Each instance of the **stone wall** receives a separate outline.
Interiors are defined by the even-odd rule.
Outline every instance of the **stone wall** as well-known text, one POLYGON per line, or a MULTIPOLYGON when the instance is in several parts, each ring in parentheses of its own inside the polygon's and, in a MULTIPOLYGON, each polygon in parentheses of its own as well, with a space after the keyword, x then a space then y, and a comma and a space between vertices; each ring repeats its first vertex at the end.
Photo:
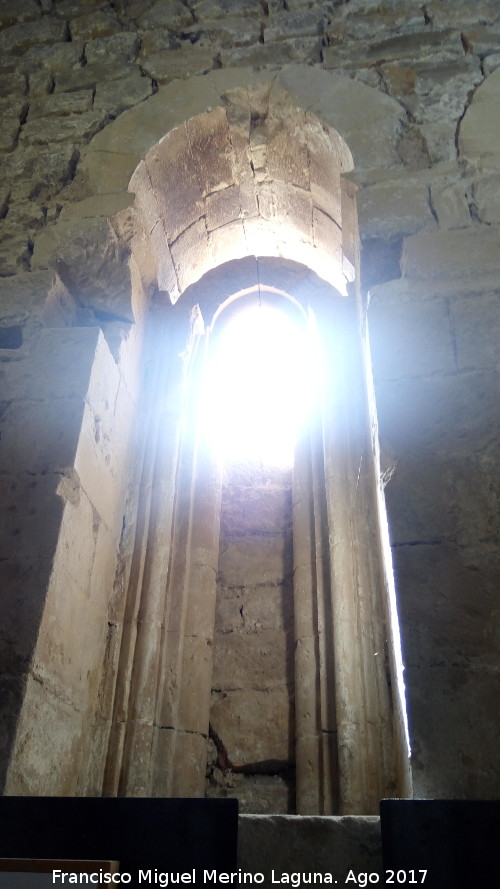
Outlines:
MULTIPOLYGON (((42 718, 37 690, 43 687, 43 719, 52 724, 65 714, 61 746, 26 764, 25 779, 12 782, 14 792, 97 792, 103 767, 99 717, 110 710, 99 675, 117 653, 106 635, 124 617, 113 598, 113 577, 126 504, 120 483, 129 474, 132 413, 138 399, 137 377, 142 368, 139 284, 133 307, 126 247, 131 225, 123 185, 151 143, 139 126, 103 141, 117 118, 166 95, 172 119, 189 105, 182 81, 209 72, 241 86, 239 68, 268 70, 270 78, 290 62, 329 74, 339 96, 338 125, 354 155, 361 244, 363 288, 371 288, 369 319, 381 440, 390 482, 386 490, 405 656, 415 792, 422 795, 498 797, 500 785, 495 739, 498 735, 498 509, 499 473, 498 346, 500 185, 499 120, 500 10, 494 1, 347 0, 343 2, 230 0, 106 2, 95 0, 20 0, 0 3, 0 101, 2 112, 0 209, 2 217, 0 355, 2 372, 3 608, 9 616, 1 622, 4 773, 15 732, 21 751, 33 720, 42 718), (89 727, 71 779, 57 777, 58 756, 72 757, 83 722, 89 727), (82 549, 73 568, 64 557, 69 533, 72 555, 82 549), (71 635, 89 620, 87 640, 71 635), (351 145, 348 137, 366 128, 366 137, 351 145), (75 647, 87 654, 71 667, 75 647), (22 699, 28 702, 21 725, 17 721, 22 699), (63 614, 70 589, 72 609, 63 614)), ((320 117, 327 95, 304 85, 310 105, 320 117)), ((290 86, 305 77, 284 72, 290 86)))
POLYGON ((222 494, 221 527, 210 719, 212 757, 214 762, 209 774, 207 794, 238 796, 241 812, 294 813, 294 762, 295 758, 294 703, 292 547, 291 531, 292 517, 291 473, 263 466, 250 467, 234 465, 226 470, 222 494))

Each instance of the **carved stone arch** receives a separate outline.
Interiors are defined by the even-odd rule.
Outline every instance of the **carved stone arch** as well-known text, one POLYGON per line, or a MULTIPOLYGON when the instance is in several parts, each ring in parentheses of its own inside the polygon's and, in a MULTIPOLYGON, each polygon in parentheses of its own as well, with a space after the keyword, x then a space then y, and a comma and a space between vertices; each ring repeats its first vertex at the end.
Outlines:
MULTIPOLYGON (((195 595, 213 586, 216 567, 218 467, 200 457, 195 415, 188 410, 195 369, 203 363, 204 322, 202 300, 187 303, 190 288, 206 281, 211 269, 238 259, 252 267, 254 285, 265 271, 283 291, 297 286, 295 259, 320 277, 307 279, 307 298, 320 319, 326 349, 342 330, 341 345, 325 379, 325 399, 312 454, 310 444, 300 459, 296 501, 297 538, 307 542, 296 564, 300 601, 307 604, 297 638, 299 672, 314 664, 301 686, 303 722, 300 735, 301 788, 298 810, 312 814, 375 812, 381 796, 407 792, 407 769, 398 702, 386 678, 395 671, 391 653, 373 662, 390 634, 377 522, 377 482, 365 385, 361 306, 357 291, 359 257, 353 186, 341 176, 348 170, 399 164, 397 147, 405 117, 397 102, 359 83, 305 66, 290 66, 275 74, 226 69, 162 87, 154 97, 120 116, 93 139, 80 161, 79 180, 85 195, 38 244, 40 265, 53 257, 65 285, 95 306, 96 292, 85 288, 85 266, 101 246, 117 279, 103 281, 99 291, 100 317, 107 335, 106 302, 119 294, 119 317, 137 329, 132 375, 138 376, 147 360, 149 372, 136 401, 146 434, 139 437, 129 516, 136 518, 134 543, 122 536, 122 568, 109 609, 109 624, 121 627, 112 648, 101 648, 91 668, 102 671, 95 735, 75 778, 70 745, 58 764, 58 787, 33 779, 30 791, 180 795, 202 792, 207 717, 206 678, 209 673, 213 597, 195 595), (328 645, 336 664, 330 673, 309 627, 331 617, 328 645), (321 604, 310 581, 328 548, 330 598, 321 604), (305 504, 311 504, 314 521, 328 514, 320 535, 305 504), (130 250, 129 271, 124 275, 124 244, 130 250), (323 495, 318 490, 318 459, 322 463, 323 495), (82 235, 81 217, 88 219, 87 234, 82 235), (188 764, 189 781, 178 779, 188 764), (312 711, 309 695, 319 694, 312 711)), ((39 742, 28 717, 20 720, 9 791, 16 792, 21 768, 39 742)), ((89 709, 68 715, 69 736, 77 736, 89 709)), ((129 448, 135 429, 115 429, 114 446, 129 448)), ((122 343, 115 353, 119 366, 128 347, 122 343)), ((33 684, 31 708, 38 692, 33 684)))

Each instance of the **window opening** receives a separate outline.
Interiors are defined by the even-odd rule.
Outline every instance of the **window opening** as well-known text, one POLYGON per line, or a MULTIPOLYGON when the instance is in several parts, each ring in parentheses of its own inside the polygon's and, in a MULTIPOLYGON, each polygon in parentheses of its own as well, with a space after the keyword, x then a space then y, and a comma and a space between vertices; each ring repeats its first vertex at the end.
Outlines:
POLYGON ((260 300, 258 304, 244 307, 236 311, 217 333, 210 355, 205 383, 204 412, 204 426, 208 437, 223 462, 243 461, 291 468, 296 439, 306 422, 318 381, 317 358, 304 323, 293 319, 283 310, 260 300))

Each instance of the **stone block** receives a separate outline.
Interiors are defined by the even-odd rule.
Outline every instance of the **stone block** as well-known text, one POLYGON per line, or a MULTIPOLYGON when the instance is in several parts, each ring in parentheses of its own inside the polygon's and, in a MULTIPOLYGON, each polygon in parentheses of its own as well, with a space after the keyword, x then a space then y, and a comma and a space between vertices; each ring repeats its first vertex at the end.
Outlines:
POLYGON ((20 122, 18 116, 10 116, 4 115, 2 118, 2 129, 0 133, 0 151, 12 151, 16 146, 18 134, 20 130, 20 122))
POLYGON ((224 18, 229 13, 237 14, 242 16, 259 17, 262 15, 262 10, 255 4, 254 0, 196 0, 191 4, 192 8, 197 20, 202 22, 206 19, 224 18))
POLYGON ((26 272, 2 279, 0 289, 0 317, 6 324, 25 323, 31 314, 41 315, 45 301, 50 291, 54 278, 54 273, 46 271, 32 273, 26 272))
POLYGON ((271 690, 250 690, 232 691, 227 694, 213 698, 210 713, 210 725, 221 741, 231 766, 236 768, 251 767, 253 771, 262 770, 279 769, 294 761, 294 757, 289 694, 285 688, 278 688, 271 690))
POLYGON ((233 46, 237 47, 253 45, 259 42, 261 30, 259 21, 251 17, 240 18, 236 15, 228 14, 223 19, 205 20, 202 25, 198 23, 183 29, 183 35, 193 38, 203 49, 211 46, 219 50, 225 48, 233 46))
POLYGON ((260 533, 280 534, 289 531, 291 527, 291 489, 276 487, 262 487, 254 486, 250 487, 233 485, 223 490, 221 520, 221 536, 260 533))
MULTIPOLYGON (((2 665, 2 678, 12 681, 20 680, 24 684, 35 646, 52 568, 52 556, 43 559, 31 558, 21 560, 14 558, 1 558, 0 563, 0 577, 2 592, 2 617, 0 631, 0 654, 2 665)), ((49 517, 51 532, 56 533, 56 523, 52 523, 53 512, 49 517)))
POLYGON ((120 114, 127 109, 149 98, 152 94, 152 83, 150 78, 142 76, 138 70, 115 81, 97 86, 94 101, 94 108, 99 109, 114 117, 120 114))
POLYGON ((180 0, 167 0, 167 2, 160 1, 154 3, 149 10, 141 15, 137 21, 139 28, 144 30, 162 28, 166 28, 170 30, 175 31, 189 27, 193 22, 193 15, 190 9, 180 0))
POLYGON ((327 215, 314 206, 313 211, 313 230, 314 246, 321 250, 340 266, 342 261, 342 233, 338 224, 327 215))
POLYGON ((19 273, 28 271, 30 266, 31 246, 29 235, 27 232, 20 231, 18 226, 7 222, 3 222, 2 227, 2 242, 0 246, 0 277, 8 277, 19 273))
POLYGON ((293 662, 292 641, 284 630, 270 629, 257 632, 240 632, 224 633, 217 636, 214 643, 214 655, 212 681, 212 688, 224 691, 252 689, 260 691, 293 686, 293 662))
POLYGON ((489 226, 446 232, 425 232, 413 235, 405 239, 403 247, 402 266, 403 274, 409 278, 432 278, 447 277, 456 279, 478 275, 478 269, 483 274, 496 273, 500 265, 498 246, 500 242, 500 226, 489 226))
POLYGON ((50 148, 37 145, 26 149, 18 147, 14 153, 3 160, 2 167, 2 176, 11 183, 11 194, 18 199, 28 199, 49 200, 59 192, 63 186, 73 178, 78 155, 77 151, 73 145, 60 144, 50 148))
POLYGON ((409 457, 402 455, 396 463, 393 474, 385 489, 385 498, 390 529, 390 536, 393 546, 453 539, 456 533, 456 501, 454 489, 454 473, 449 461, 444 458, 428 458, 424 460, 417 456, 409 457))
POLYGON ((426 7, 428 16, 432 19, 433 24, 438 27, 453 27, 460 30, 467 26, 476 26, 479 22, 487 24, 493 24, 497 17, 497 10, 495 4, 490 0, 478 0, 473 9, 466 0, 458 0, 448 9, 444 9, 441 0, 431 0, 426 7))
POLYGON ((51 559, 55 552, 62 515, 62 501, 56 496, 59 478, 56 473, 49 476, 24 474, 21 466, 19 471, 11 475, 0 475, 0 487, 2 507, 2 515, 0 522, 2 529, 0 548, 2 559, 21 562, 33 559, 51 559))
POLYGON ((495 700, 495 674, 478 666, 473 669, 456 666, 445 667, 437 663, 415 669, 408 669, 406 673, 407 697, 410 716, 410 734, 412 741, 412 771, 414 794, 420 798, 447 798, 496 799, 495 790, 499 780, 497 760, 493 751, 495 700), (447 725, 457 726, 450 737, 445 729, 447 725), (478 746, 478 725, 484 738, 478 746))
POLYGON ((248 775, 223 772, 220 784, 214 780, 207 785, 206 794, 207 798, 225 798, 229 796, 238 800, 238 813, 277 814, 290 814, 294 812, 295 805, 294 800, 295 795, 293 777, 287 774, 263 775, 248 775))
POLYGON ((99 63, 90 64, 55 73, 54 78, 54 92, 71 92, 86 89, 96 89, 98 85, 118 80, 131 74, 137 73, 137 67, 131 63, 121 63, 103 61, 99 63))
POLYGON ((214 192, 208 195, 204 201, 207 230, 210 231, 235 220, 239 218, 241 214, 241 203, 239 186, 235 184, 227 187, 220 191, 214 192))
POLYGON ((8 54, 15 56, 20 56, 34 46, 53 44, 65 41, 67 28, 65 22, 57 19, 44 17, 39 21, 30 21, 12 25, 0 32, 0 54, 3 58, 8 54))
POLYGON ((306 126, 306 114, 297 113, 294 118, 286 121, 286 125, 280 124, 276 132, 271 123, 269 135, 267 139, 266 168, 271 179, 280 180, 305 190, 309 189, 310 185, 309 153, 305 143, 294 138, 294 134, 303 131, 306 126))
POLYGON ((113 194, 122 191, 126 191, 131 178, 141 160, 140 153, 123 153, 119 151, 95 150, 93 144, 84 154, 78 168, 79 173, 92 191, 99 195, 113 194))
POLYGON ((29 121, 54 116, 64 116, 72 114, 80 114, 88 111, 92 108, 93 100, 93 92, 90 90, 80 90, 80 91, 68 93, 55 93, 45 97, 39 97, 30 102, 29 111, 29 121))
POLYGON ((379 382, 376 387, 377 408, 381 438, 397 452, 429 454, 444 456, 464 456, 484 446, 499 434, 498 400, 497 391, 498 382, 496 374, 485 372, 471 372, 453 376, 416 378, 390 382, 379 382))
POLYGON ((27 80, 25 75, 20 71, 5 73, 0 79, 0 97, 9 98, 15 94, 22 96, 26 94, 27 90, 27 80))
POLYGON ((144 72, 161 85, 177 79, 184 79, 191 76, 203 74, 212 69, 214 65, 215 55, 215 49, 198 49, 196 45, 188 49, 167 50, 157 52, 147 56, 141 66, 144 72))
POLYGON ((313 215, 313 210, 311 197, 309 193, 286 183, 276 181, 271 183, 262 183, 257 192, 257 197, 260 214, 264 220, 268 220, 283 229, 282 238, 286 239, 288 231, 292 231, 295 237, 306 242, 311 242, 311 226, 313 215))
POLYGON ((29 677, 25 693, 21 718, 18 724, 13 758, 14 766, 11 770, 7 785, 9 793, 13 795, 49 795, 55 781, 62 795, 72 795, 76 794, 82 759, 87 741, 85 729, 87 714, 76 711, 61 688, 54 688, 46 677, 38 675, 29 677), (48 736, 52 739, 50 744, 45 743, 48 736))
POLYGON ((83 52, 83 42, 72 42, 57 43, 52 45, 34 46, 22 56, 18 63, 17 70, 30 77, 30 83, 36 80, 35 75, 37 71, 58 74, 80 68, 83 52))
POLYGON ((195 120, 188 120, 186 125, 190 146, 191 162, 195 165, 204 196, 234 183, 234 160, 225 108, 215 108, 211 110, 200 113, 195 120))
POLYGON ((321 61, 321 37, 298 37, 293 39, 274 41, 247 46, 231 48, 223 48, 220 54, 220 60, 223 67, 251 67, 255 69, 264 69, 271 66, 280 66, 294 63, 317 64, 321 61))
POLYGON ((98 314, 104 312, 106 316, 113 316, 129 321, 133 320, 131 301, 131 287, 127 253, 123 245, 119 241, 108 219, 101 217, 90 219, 79 219, 73 216, 70 227, 61 223, 41 234, 35 243, 35 259, 38 266, 45 262, 55 263, 59 276, 64 284, 80 303, 98 314))
MULTIPOLYGON (((314 68, 308 68, 306 76, 302 66, 290 66, 279 73, 278 82, 281 87, 296 95, 300 104, 335 129, 347 142, 357 169, 372 169, 374 157, 385 157, 385 166, 400 165, 401 161, 396 149, 403 122, 403 113, 401 107, 395 100, 374 91, 361 83, 314 68)), ((350 168, 350 159, 345 149, 342 158, 342 172, 350 168)))
POLYGON ((498 173, 487 176, 482 176, 479 180, 474 182, 473 189, 473 198, 477 213, 481 221, 487 224, 496 224, 500 222, 499 174, 498 173))
POLYGON ((495 367, 500 358, 500 344, 498 334, 500 319, 500 294, 486 294, 469 299, 458 299, 451 302, 450 309, 450 315, 455 337, 457 357, 457 366, 462 369, 479 369, 495 367))
POLYGON ((229 587, 237 587, 244 586, 248 578, 252 576, 252 585, 265 584, 278 584, 282 582, 284 574, 289 572, 290 565, 288 549, 288 540, 284 536, 272 537, 252 535, 252 537, 236 538, 226 542, 220 554, 219 565, 219 580, 222 585, 229 587))
POLYGON ((137 35, 133 32, 121 32, 109 36, 97 37, 92 40, 87 40, 85 47, 85 57, 88 64, 98 64, 102 62, 108 63, 111 61, 121 64, 134 61, 140 46, 140 41, 137 35))
POLYGON ((206 737, 208 732, 210 700, 210 682, 212 658, 212 652, 211 643, 206 639, 187 636, 184 639, 182 654, 181 678, 182 688, 178 710, 178 726, 181 730, 198 734, 206 737))
MULTIPOLYGON (((277 815, 265 816, 242 814, 239 819, 238 867, 251 873, 259 871, 270 875, 273 869, 276 874, 307 873, 331 873, 340 885, 352 868, 358 873, 383 873, 380 820, 377 816, 319 817, 285 817, 277 815)), ((261 885, 266 889, 271 885, 269 881, 261 885)))
POLYGON ((46 146, 59 142, 86 143, 103 127, 105 114, 93 111, 88 111, 80 114, 76 114, 65 117, 41 117, 28 120, 22 128, 19 138, 19 142, 23 147, 46 146))
POLYGON ((27 200, 21 200, 16 202, 12 202, 9 207, 9 222, 14 223, 20 227, 30 230, 38 229, 45 225, 46 219, 43 208, 33 201, 27 200))
POLYGON ((322 16, 318 8, 309 9, 293 12, 286 11, 274 13, 266 20, 264 30, 264 42, 270 42, 282 40, 290 38, 321 35, 322 31, 322 16))
POLYGON ((377 237, 387 238, 399 235, 409 235, 421 230, 432 230, 436 228, 436 222, 431 210, 428 185, 425 181, 414 181, 406 177, 376 184, 359 190, 357 197, 358 216, 361 238, 377 237))
POLYGON ((84 15, 80 15, 70 21, 69 26, 72 40, 85 42, 96 39, 116 34, 121 30, 120 24, 114 12, 101 10, 96 10, 91 13, 84 15))
POLYGON ((191 284, 214 266, 214 258, 211 252, 204 219, 200 219, 179 235, 175 241, 169 244, 179 286, 180 293, 191 284))
POLYGON ((472 101, 468 107, 460 124, 458 139, 459 154, 462 159, 476 164, 480 162, 483 168, 496 170, 500 169, 500 117, 499 113, 500 101, 499 95, 500 69, 491 73, 475 91, 472 101))
POLYGON ((259 632, 263 630, 285 630, 289 632, 293 626, 293 593, 291 580, 281 586, 274 586, 253 587, 249 585, 241 590, 221 591, 217 598, 216 617, 216 631, 225 632, 244 629, 250 633, 259 632))
POLYGON ((0 27, 2 30, 21 22, 26 22, 35 21, 41 17, 41 10, 39 4, 34 0, 18 0, 14 7, 9 3, 3 3, 0 7, 0 27))
POLYGON ((454 336, 450 321, 447 302, 437 299, 417 302, 384 300, 383 285, 373 289, 368 313, 373 372, 376 381, 438 373, 453 373, 456 369, 454 336))
POLYGON ((159 151, 147 157, 146 164, 153 191, 164 226, 167 237, 171 243, 186 227, 200 219, 203 211, 202 186, 191 157, 188 132, 186 126, 181 126, 169 134, 159 151))
POLYGON ((82 404, 80 400, 60 399, 54 402, 31 402, 27 401, 11 403, 5 410, 2 419, 3 458, 7 467, 14 471, 28 471, 36 474, 50 471, 64 472, 73 465, 82 419, 82 404))

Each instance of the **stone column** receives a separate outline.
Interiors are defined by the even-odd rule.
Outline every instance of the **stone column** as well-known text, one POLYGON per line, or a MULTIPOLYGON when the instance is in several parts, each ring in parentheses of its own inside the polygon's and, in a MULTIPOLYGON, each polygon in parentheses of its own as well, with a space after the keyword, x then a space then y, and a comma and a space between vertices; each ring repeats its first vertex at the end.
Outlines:
POLYGON ((296 765, 296 806, 298 815, 331 815, 337 811, 338 774, 332 640, 330 631, 332 606, 327 537, 326 532, 324 487, 322 454, 318 446, 322 447, 321 418, 317 416, 313 425, 297 445, 293 473, 293 523, 295 654, 296 765))
POLYGON ((394 715, 398 710, 397 685, 388 648, 390 637, 387 589, 377 510, 376 463, 372 440, 372 427, 366 394, 364 356, 355 300, 340 298, 313 306, 317 316, 324 357, 321 423, 316 424, 312 445, 299 450, 294 485, 294 528, 297 652, 297 794, 299 811, 345 814, 376 814, 380 798, 401 792, 397 774, 398 762, 394 715), (322 436, 321 455, 316 449, 322 436))
POLYGON ((152 769, 151 754, 156 730, 156 709, 160 671, 160 655, 164 631, 165 597, 173 550, 173 526, 176 503, 180 444, 185 406, 187 345, 190 341, 188 313, 173 309, 162 319, 156 318, 149 342, 150 355, 149 368, 144 384, 143 417, 148 423, 144 453, 137 514, 137 525, 127 597, 114 703, 113 723, 110 738, 104 787, 106 795, 150 795, 152 769))

